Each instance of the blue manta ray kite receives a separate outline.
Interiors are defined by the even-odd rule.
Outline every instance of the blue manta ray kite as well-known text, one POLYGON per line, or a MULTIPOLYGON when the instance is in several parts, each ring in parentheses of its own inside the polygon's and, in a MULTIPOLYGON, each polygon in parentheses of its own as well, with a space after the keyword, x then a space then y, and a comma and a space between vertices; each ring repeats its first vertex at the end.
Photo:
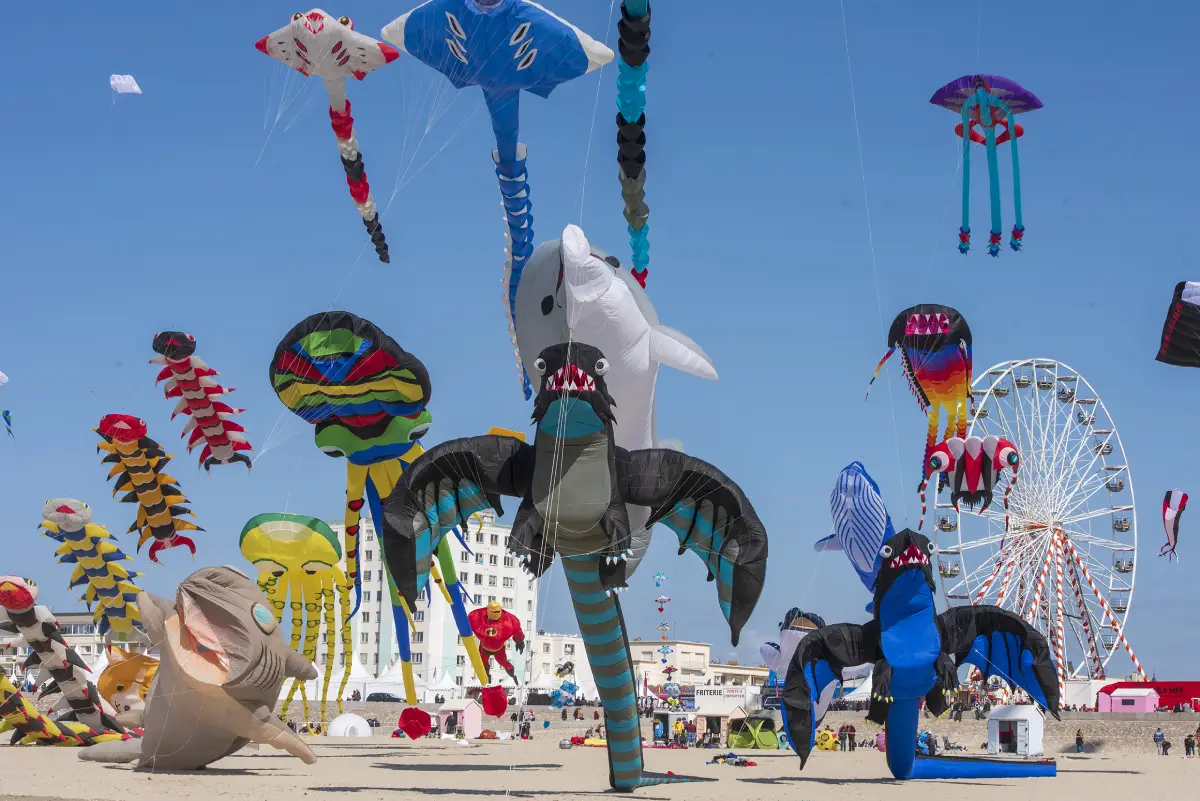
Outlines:
POLYGON ((522 89, 545 99, 559 85, 605 65, 615 57, 610 49, 536 3, 525 0, 431 0, 389 23, 382 31, 383 38, 446 76, 457 89, 478 85, 483 91, 498 146, 493 154, 510 237, 509 261, 503 281, 511 335, 516 336, 513 321, 516 293, 522 271, 533 250, 533 221, 526 168, 527 147, 519 142, 519 99, 522 89))
POLYGON ((830 684, 842 680, 846 668, 873 663, 871 706, 866 719, 886 726, 887 761, 895 779, 1048 777, 1056 775, 1055 761, 1021 762, 975 758, 917 757, 916 750, 921 699, 935 716, 947 711, 947 699, 958 687, 957 669, 966 662, 977 666, 986 678, 995 675, 1027 692, 1034 701, 1057 718, 1059 707, 1057 676, 1047 639, 1019 616, 993 606, 959 606, 937 615, 934 603, 933 544, 921 534, 905 529, 884 543, 880 550, 881 566, 875 583, 874 618, 864 625, 840 624, 823 627, 803 638, 788 667, 783 698, 789 737, 804 766, 811 752, 823 709, 820 695, 830 684))

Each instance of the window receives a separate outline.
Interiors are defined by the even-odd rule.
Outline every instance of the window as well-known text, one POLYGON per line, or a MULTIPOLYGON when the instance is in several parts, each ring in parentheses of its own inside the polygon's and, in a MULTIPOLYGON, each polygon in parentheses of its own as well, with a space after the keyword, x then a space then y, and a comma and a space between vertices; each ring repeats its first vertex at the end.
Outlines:
POLYGON ((369 633, 363 632, 360 636, 360 642, 363 644, 369 644, 369 633))
POLYGON ((370 550, 364 550, 364 561, 368 561, 368 562, 373 560, 373 552, 370 550))
POLYGON ((504 577, 503 582, 503 586, 506 588, 515 588, 515 579, 511 577, 504 577))
POLYGON ((653 651, 646 650, 641 652, 641 657, 642 661, 649 661, 653 660, 653 651))
POLYGON ((550 644, 548 643, 543 643, 543 647, 542 651, 545 655, 546 654, 550 653, 551 649, 550 644))
POLYGON ((464 666, 466 661, 466 657, 462 655, 456 656, 456 664, 459 666, 464 666))
POLYGON ((460 553, 460 561, 465 563, 470 561, 470 554, 465 550, 460 553))
POLYGON ((377 630, 377 632, 375 632, 374 641, 377 646, 380 642, 380 634, 377 630))
POLYGON ((573 643, 566 643, 563 647, 563 651, 564 655, 569 656, 573 656, 575 653, 575 647, 573 643))
POLYGON ((456 636, 456 645, 462 645, 462 640, 461 636, 456 636))
POLYGON ((423 664, 423 654, 419 652, 411 654, 411 664, 423 664))
POLYGON ((484 565, 484 555, 481 553, 477 553, 475 556, 475 564, 480 565, 484 565))
POLYGON ((488 575, 488 586, 495 587, 497 583, 495 575, 488 575))
POLYGON ((91 645, 80 645, 78 648, 79 652, 85 654, 91 654, 92 649, 91 645))
POLYGON ((329 634, 327 630, 326 632, 322 633, 322 641, 321 639, 322 644, 328 644, 328 640, 329 634))
POLYGON ((1121 701, 1121 706, 1135 706, 1135 699, 1127 699, 1123 698, 1121 701))
POLYGON ((527 611, 533 611, 533 602, 530 598, 530 600, 527 600, 527 611))
POLYGON ((364 665, 368 664, 367 663, 367 657, 368 655, 364 653, 365 654, 360 654, 360 663, 364 665))
POLYGON ((478 593, 473 596, 473 603, 478 606, 482 603, 481 598, 483 597, 478 593))
POLYGON ((362 614, 362 623, 370 623, 370 613, 365 611, 362 614))
MULTIPOLYGON (((421 589, 418 595, 418 599, 422 601, 428 600, 428 587, 421 589)), ((379 593, 376 594, 379 595, 379 593)))
POLYGON ((499 540, 499 536, 496 534, 491 534, 490 537, 490 544, 494 546, 498 544, 499 540))
POLYGON ((514 557, 506 555, 503 560, 503 565, 506 567, 514 567, 515 563, 514 557))
POLYGON ((498 556, 494 554, 489 555, 489 565, 494 566, 498 565, 498 556))
POLYGON ((527 583, 527 589, 529 590, 533 590, 534 582, 531 578, 527 583))
POLYGON ((456 685, 461 686, 463 685, 463 677, 461 676, 457 676, 456 675, 455 680, 456 685))
POLYGON ((465 571, 461 571, 459 574, 459 581, 462 583, 466 583, 469 579, 469 574, 465 571))
POLYGON ((372 572, 373 571, 369 570, 364 571, 364 576, 363 581, 372 581, 372 572))
POLYGON ((490 603, 496 601, 496 596, 492 595, 488 595, 488 602, 490 603))
POLYGON ((339 666, 344 667, 346 662, 346 657, 345 652, 338 654, 339 659, 338 660, 339 666))
POLYGON ((413 612, 414 622, 424 622, 425 614, 424 610, 417 610, 413 612))
POLYGON ((506 596, 501 599, 502 606, 507 609, 513 607, 513 598, 506 596))
POLYGON ((373 528, 367 528, 364 540, 369 542, 374 540, 374 533, 373 528))
POLYGON ((382 600, 382 592, 380 591, 376 591, 375 596, 376 603, 377 602, 381 602, 382 600))
POLYGON ((373 654, 373 664, 378 665, 379 660, 378 653, 373 654))
POLYGON ((474 585, 482 585, 483 581, 483 574, 475 574, 474 581, 474 585))
POLYGON ((482 527, 476 533, 476 542, 482 544, 483 542, 483 538, 482 527))
POLYGON ((414 643, 423 643, 424 636, 424 632, 418 631, 414 631, 411 635, 411 641, 414 643))

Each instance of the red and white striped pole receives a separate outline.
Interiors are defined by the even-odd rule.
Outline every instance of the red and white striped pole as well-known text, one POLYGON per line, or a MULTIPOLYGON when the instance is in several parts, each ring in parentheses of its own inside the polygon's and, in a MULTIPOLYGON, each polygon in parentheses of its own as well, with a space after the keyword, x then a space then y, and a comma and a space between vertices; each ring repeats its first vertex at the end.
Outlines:
POLYGON ((1105 614, 1131 659, 1138 673, 1143 680, 1149 680, 1147 676, 1124 634, 1123 630, 1109 606, 1107 601, 1099 592, 1086 566, 1078 554, 1072 542, 1068 538, 1066 541, 1071 553, 1072 558, 1078 567, 1101 606, 1105 614))
POLYGON ((1003 565, 1009 564, 1006 560, 1008 555, 1012 549, 1012 546, 1007 547, 1002 550, 990 575, 984 582, 972 602, 972 605, 978 605, 987 593, 1003 565))
POLYGON ((1056 612, 1055 617, 1057 674, 1060 700, 1065 697, 1065 675, 1066 669, 1064 647, 1065 640, 1064 625, 1063 590, 1063 542, 1066 538, 1063 533, 1057 532, 1055 536, 1055 544, 1054 549, 1056 565, 1055 573, 1056 585, 1056 612))
POLYGON ((1048 575, 1050 565, 1053 559, 1055 547, 1055 541, 1053 538, 1051 543, 1047 549, 1047 553, 1035 588, 1035 592, 1032 601, 1025 613, 1024 616, 1028 622, 1032 623, 1037 610, 1040 603, 1045 583, 1048 575))
POLYGON ((1077 607, 1080 611, 1082 627, 1089 645, 1088 659, 1092 663, 1094 670, 1093 677, 1099 679, 1104 677, 1103 661, 1099 656, 1095 640, 1095 633, 1090 626, 1090 614, 1085 604, 1078 575, 1078 571, 1073 562, 1068 565, 1070 577, 1077 607))

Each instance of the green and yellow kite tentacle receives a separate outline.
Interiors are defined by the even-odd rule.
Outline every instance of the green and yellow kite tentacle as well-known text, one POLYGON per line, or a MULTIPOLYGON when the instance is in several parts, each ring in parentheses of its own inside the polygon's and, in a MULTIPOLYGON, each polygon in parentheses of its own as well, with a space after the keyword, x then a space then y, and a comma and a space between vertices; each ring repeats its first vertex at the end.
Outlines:
POLYGON ((84 747, 104 742, 127 740, 132 738, 130 734, 106 730, 97 731, 82 723, 65 721, 57 722, 38 711, 36 707, 19 692, 4 673, 0 669, 0 732, 13 731, 12 744, 33 744, 72 747, 84 747))
MULTIPOLYGON (((458 584, 457 575, 448 539, 444 537, 437 547, 438 562, 442 567, 443 592, 447 594, 458 631, 480 685, 486 687, 489 682, 476 639, 469 622, 461 588, 458 584)), ((431 563, 431 574, 436 581, 438 577, 436 567, 431 563)))
MULTIPOLYGON (((321 703, 323 711, 327 704, 327 692, 330 681, 336 649, 337 640, 333 635, 336 629, 336 611, 335 586, 339 588, 343 587, 345 582, 344 575, 340 569, 335 568, 333 580, 333 585, 327 583, 323 585, 321 598, 326 636, 325 665, 321 691, 321 703)), ((340 695, 339 697, 339 714, 341 714, 340 695)))

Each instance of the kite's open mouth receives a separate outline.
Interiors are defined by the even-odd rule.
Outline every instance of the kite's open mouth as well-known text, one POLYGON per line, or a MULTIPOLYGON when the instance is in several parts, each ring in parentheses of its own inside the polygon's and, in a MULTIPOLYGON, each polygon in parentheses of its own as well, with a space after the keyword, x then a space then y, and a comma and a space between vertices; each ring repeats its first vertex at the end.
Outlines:
POLYGON ((571 392, 596 391, 595 380, 580 368, 568 362, 561 367, 547 379, 546 387, 547 391, 566 391, 571 392))
POLYGON ((950 331, 950 323, 948 315, 943 313, 925 314, 910 314, 904 331, 906 336, 948 335, 950 331))
POLYGON ((930 564, 929 556, 916 544, 910 544, 905 551, 892 559, 888 566, 892 568, 899 568, 915 564, 926 565, 930 564))

